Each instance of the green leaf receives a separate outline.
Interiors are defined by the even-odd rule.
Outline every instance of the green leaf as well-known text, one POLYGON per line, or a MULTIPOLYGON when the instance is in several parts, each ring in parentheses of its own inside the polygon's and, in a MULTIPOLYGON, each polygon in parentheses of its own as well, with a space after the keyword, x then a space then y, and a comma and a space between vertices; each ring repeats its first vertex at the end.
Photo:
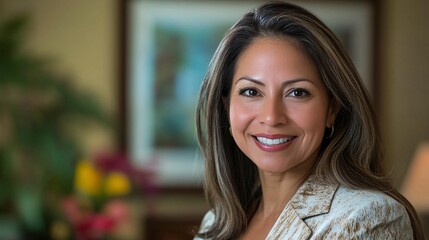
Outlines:
POLYGON ((24 223, 26 227, 30 229, 35 232, 40 232, 44 226, 43 219, 41 195, 37 190, 32 187, 25 186, 21 186, 17 189, 15 198, 16 202, 17 209, 20 217, 24 223))

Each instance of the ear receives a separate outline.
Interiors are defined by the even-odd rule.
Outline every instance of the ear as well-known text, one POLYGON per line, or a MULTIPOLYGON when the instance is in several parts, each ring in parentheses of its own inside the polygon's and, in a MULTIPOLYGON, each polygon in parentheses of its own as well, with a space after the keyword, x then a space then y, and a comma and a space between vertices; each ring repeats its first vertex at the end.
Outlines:
POLYGON ((327 128, 331 128, 334 125, 335 121, 335 120, 340 109, 340 104, 333 98, 332 97, 329 104, 327 120, 326 122, 326 126, 327 128))

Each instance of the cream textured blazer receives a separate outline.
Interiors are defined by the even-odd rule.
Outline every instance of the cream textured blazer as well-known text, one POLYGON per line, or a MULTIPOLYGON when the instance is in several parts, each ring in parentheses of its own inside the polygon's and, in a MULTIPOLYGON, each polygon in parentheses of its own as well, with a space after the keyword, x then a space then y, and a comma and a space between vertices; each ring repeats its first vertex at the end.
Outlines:
MULTIPOLYGON (((334 185, 313 176, 310 176, 298 190, 297 192, 284 209, 273 226, 266 238, 267 240, 282 239, 373 239, 413 239, 413 233, 409 217, 404 207, 391 197, 383 193, 375 191, 359 190, 352 189, 339 185, 334 185)), ((213 222, 215 217, 213 212, 209 211, 205 216, 200 227, 200 232, 205 232, 213 222)), ((200 240, 201 238, 195 237, 194 240, 200 240)))

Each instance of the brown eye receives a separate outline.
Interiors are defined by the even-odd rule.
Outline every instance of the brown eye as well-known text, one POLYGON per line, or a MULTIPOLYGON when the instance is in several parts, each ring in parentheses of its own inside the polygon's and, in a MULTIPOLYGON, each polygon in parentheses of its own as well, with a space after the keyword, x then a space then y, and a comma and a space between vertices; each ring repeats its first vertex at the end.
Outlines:
POLYGON ((299 88, 300 89, 293 89, 288 95, 288 96, 297 97, 304 97, 310 95, 309 91, 308 90, 299 88))
POLYGON ((258 91, 255 89, 250 88, 246 88, 241 90, 240 91, 240 95, 248 96, 249 97, 258 96, 258 91))

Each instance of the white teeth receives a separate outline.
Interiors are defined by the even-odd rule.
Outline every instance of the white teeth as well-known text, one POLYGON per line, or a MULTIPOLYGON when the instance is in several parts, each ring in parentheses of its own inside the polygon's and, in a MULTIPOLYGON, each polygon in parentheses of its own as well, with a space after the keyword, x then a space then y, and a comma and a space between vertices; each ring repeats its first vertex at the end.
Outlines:
POLYGON ((281 144, 289 141, 293 139, 295 137, 281 138, 272 139, 261 137, 256 137, 258 141, 265 145, 267 145, 269 146, 281 144))

